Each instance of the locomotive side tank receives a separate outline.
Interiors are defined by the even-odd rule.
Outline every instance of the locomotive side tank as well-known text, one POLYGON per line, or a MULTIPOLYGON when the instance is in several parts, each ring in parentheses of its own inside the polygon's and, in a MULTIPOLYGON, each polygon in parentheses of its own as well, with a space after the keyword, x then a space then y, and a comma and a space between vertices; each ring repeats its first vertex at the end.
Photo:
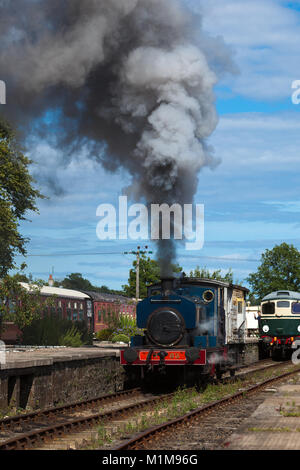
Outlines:
POLYGON ((245 288, 214 280, 182 277, 178 279, 168 278, 148 288, 148 296, 137 305, 137 326, 145 331, 144 336, 134 336, 131 340, 131 346, 121 351, 121 364, 125 366, 127 375, 131 378, 130 382, 136 383, 154 374, 176 376, 180 382, 204 381, 210 375, 221 376, 223 372, 229 369, 233 372, 241 361, 245 340, 245 295, 249 291, 245 288))

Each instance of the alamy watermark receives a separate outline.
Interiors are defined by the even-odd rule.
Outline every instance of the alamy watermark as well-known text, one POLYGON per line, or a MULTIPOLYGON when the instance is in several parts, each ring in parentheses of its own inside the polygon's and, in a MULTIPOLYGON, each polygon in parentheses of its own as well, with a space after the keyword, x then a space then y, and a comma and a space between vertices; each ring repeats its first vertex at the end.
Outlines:
POLYGON ((300 340, 298 339, 299 340, 295 340, 292 344, 292 349, 296 349, 295 350, 292 355, 291 359, 293 363, 294 364, 296 365, 300 363, 300 340))
POLYGON ((292 103, 298 105, 300 102, 300 80, 294 80, 292 83, 291 88, 296 90, 292 93, 292 95, 291 100, 292 98, 292 103))
POLYGON ((97 209, 96 213, 97 217, 101 217, 96 229, 97 237, 101 240, 125 240, 129 239, 134 240, 149 240, 149 227, 151 240, 166 240, 170 239, 179 240, 187 239, 185 246, 187 250, 200 250, 204 244, 204 204, 184 204, 183 206, 179 204, 174 204, 170 206, 167 204, 151 204, 150 208, 143 204, 138 203, 128 206, 127 196, 120 196, 119 201, 118 208, 111 204, 100 204, 97 209), (128 221, 131 216, 132 220, 128 221))
POLYGON ((0 339, 0 365, 6 363, 6 349, 4 341, 1 341, 0 339))
POLYGON ((0 104, 5 105, 6 103, 6 85, 4 81, 0 80, 0 104))

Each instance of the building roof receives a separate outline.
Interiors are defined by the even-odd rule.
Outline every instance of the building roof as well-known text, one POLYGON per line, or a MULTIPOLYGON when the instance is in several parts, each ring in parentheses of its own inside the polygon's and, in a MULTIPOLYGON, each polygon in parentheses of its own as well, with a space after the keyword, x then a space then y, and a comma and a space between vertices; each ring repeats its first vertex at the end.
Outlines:
POLYGON ((100 292, 88 291, 82 291, 94 300, 97 301, 112 302, 116 302, 127 303, 132 299, 127 298, 127 297, 116 294, 104 293, 100 292))
POLYGON ((51 296, 55 295, 60 297, 64 297, 84 300, 85 299, 89 299, 88 295, 82 292, 74 290, 55 287, 45 286, 40 287, 36 285, 29 285, 31 284, 21 282, 20 284, 28 291, 33 290, 37 287, 42 295, 51 296))
POLYGON ((279 291, 275 291, 265 296, 262 300, 263 302, 269 300, 284 299, 288 300, 286 299, 300 300, 300 293, 295 291, 281 290, 279 291))

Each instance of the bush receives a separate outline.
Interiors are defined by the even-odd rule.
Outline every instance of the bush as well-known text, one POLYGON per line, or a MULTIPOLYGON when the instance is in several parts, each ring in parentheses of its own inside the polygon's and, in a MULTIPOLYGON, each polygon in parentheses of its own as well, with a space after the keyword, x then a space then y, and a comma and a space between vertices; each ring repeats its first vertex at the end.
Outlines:
POLYGON ((23 328, 21 340, 23 345, 42 345, 46 346, 65 345, 70 345, 68 344, 62 344, 61 341, 65 341, 70 343, 79 345, 86 344, 92 344, 92 336, 84 322, 73 322, 67 319, 62 319, 54 315, 47 315, 44 317, 33 321, 30 325, 23 328), (80 344, 78 340, 74 338, 80 338, 80 344))
POLYGON ((118 335, 114 335, 112 339, 112 342, 115 343, 119 342, 128 343, 130 342, 130 338, 127 336, 123 334, 116 334, 118 335))
POLYGON ((119 317, 119 322, 118 326, 114 330, 114 335, 118 335, 122 334, 130 338, 130 337, 138 335, 144 336, 144 330, 137 327, 136 324, 136 319, 133 317, 129 315, 122 315, 122 313, 119 317))
POLYGON ((97 340, 102 341, 110 341, 112 339, 113 331, 114 330, 108 329, 105 329, 98 331, 95 336, 97 340))
POLYGON ((79 347, 83 345, 83 343, 81 339, 81 334, 74 325, 64 334, 64 335, 59 338, 59 345, 71 347, 79 347))
POLYGON ((80 333, 81 337, 81 341, 86 345, 92 345, 93 343, 93 334, 92 330, 89 329, 85 321, 76 321, 72 323, 77 329, 80 333))

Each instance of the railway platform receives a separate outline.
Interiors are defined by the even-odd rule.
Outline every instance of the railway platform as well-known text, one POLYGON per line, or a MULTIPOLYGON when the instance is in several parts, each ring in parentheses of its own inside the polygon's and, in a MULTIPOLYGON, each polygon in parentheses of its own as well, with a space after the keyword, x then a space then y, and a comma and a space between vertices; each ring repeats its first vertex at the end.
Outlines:
POLYGON ((258 407, 249 418, 245 420, 235 433, 231 435, 230 439, 226 444, 226 449, 231 450, 300 450, 300 373, 281 384, 268 389, 270 395, 258 407))
POLYGON ((95 346, 74 348, 64 347, 8 347, 0 352, 0 411, 22 408, 38 409, 78 400, 93 398, 102 394, 122 390, 124 385, 124 372, 119 363, 119 349, 125 345, 112 347, 108 344, 103 348, 95 346))
POLYGON ((37 347, 33 346, 21 347, 8 347, 2 351, 0 358, 0 370, 6 370, 48 366, 59 362, 74 361, 82 359, 105 357, 110 356, 119 357, 119 351, 120 347, 114 347, 111 345, 106 345, 106 347, 83 347, 75 348, 54 346, 56 347, 37 347))

